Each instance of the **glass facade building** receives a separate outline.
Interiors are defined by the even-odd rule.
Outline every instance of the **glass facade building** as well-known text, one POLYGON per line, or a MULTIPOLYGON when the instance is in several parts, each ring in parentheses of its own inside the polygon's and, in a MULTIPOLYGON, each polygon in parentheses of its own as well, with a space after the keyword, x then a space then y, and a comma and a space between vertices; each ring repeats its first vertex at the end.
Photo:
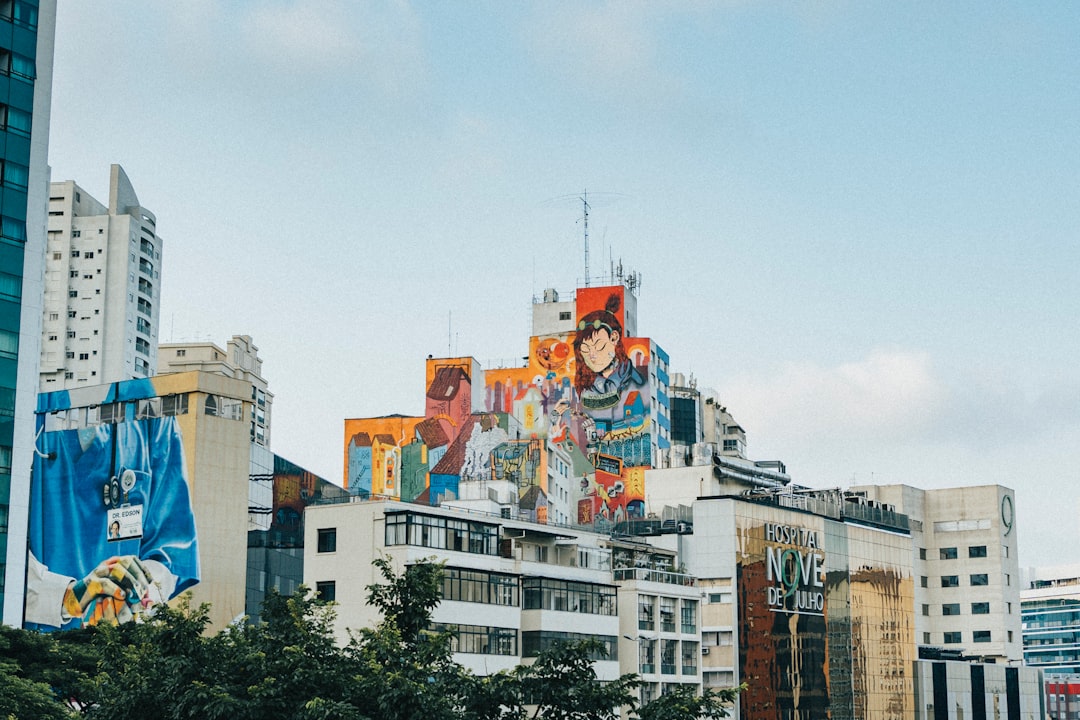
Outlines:
POLYGON ((55 0, 9 0, 0 3, 0 605, 3 623, 20 624, 25 581, 26 525, 39 356, 48 180, 47 160, 53 41, 55 22, 55 0))

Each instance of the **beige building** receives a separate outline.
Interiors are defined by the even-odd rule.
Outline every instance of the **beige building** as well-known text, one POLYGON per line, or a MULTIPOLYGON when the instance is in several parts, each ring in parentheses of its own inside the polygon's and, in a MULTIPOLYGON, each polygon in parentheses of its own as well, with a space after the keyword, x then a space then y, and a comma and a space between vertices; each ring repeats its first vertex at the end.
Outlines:
POLYGON ((90 573, 98 563, 112 556, 135 556, 146 566, 164 599, 189 587, 193 604, 210 603, 211 631, 219 630, 244 613, 249 496, 250 445, 248 423, 252 387, 245 381, 205 372, 188 372, 40 395, 38 417, 40 430, 31 497, 30 551, 41 572, 29 582, 26 622, 49 627, 64 619, 55 601, 47 601, 49 587, 60 588, 90 573))
POLYGON ((1023 656, 1017 532, 1015 528, 1015 497, 1012 489, 997 485, 924 490, 905 485, 852 486, 850 502, 886 508, 908 516, 911 530, 911 549, 916 578, 916 638, 920 645, 937 646, 1000 663, 1021 664, 1023 656))
POLYGON ((250 420, 250 437, 252 442, 266 447, 270 446, 271 415, 273 395, 268 389, 268 383, 262 374, 262 361, 258 355, 258 349, 248 335, 234 335, 227 343, 226 350, 211 342, 165 343, 160 345, 158 351, 159 374, 165 374, 196 371, 210 372, 250 383, 252 404, 250 420))

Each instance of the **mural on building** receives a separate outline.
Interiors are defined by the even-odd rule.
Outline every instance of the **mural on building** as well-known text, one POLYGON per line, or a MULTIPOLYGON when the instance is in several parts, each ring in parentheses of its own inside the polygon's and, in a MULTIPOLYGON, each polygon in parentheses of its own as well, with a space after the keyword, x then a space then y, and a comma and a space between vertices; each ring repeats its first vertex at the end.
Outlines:
MULTIPOLYGON (((417 440, 417 426, 425 419, 398 415, 363 419, 350 419, 345 421, 346 445, 344 486, 354 494, 366 497, 372 495, 387 495, 412 499, 401 493, 400 482, 402 476, 413 479, 418 472, 426 479, 427 467, 420 468, 403 466, 406 457, 412 459, 413 455, 405 452, 403 448, 417 440)), ((432 437, 432 431, 428 429, 428 438, 432 437)))
POLYGON ((651 342, 646 338, 627 338, 624 286, 578 289, 574 329, 563 334, 532 336, 525 366, 482 370, 473 358, 427 359, 424 416, 346 420, 346 486, 355 494, 384 494, 433 504, 446 499, 500 497, 514 492, 520 511, 536 519, 547 518, 551 477, 570 488, 562 500, 571 518, 584 523, 613 522, 644 515, 644 470, 652 466, 651 397, 655 392, 650 386, 651 342))
POLYGON ((36 448, 31 486, 28 571, 25 617, 27 627, 43 630, 128 621, 201 581, 198 546, 181 435, 177 396, 159 398, 151 378, 40 395, 38 401, 36 448), (71 395, 79 394, 79 405, 73 407, 71 395), (100 397, 86 397, 88 391, 98 393, 100 397))

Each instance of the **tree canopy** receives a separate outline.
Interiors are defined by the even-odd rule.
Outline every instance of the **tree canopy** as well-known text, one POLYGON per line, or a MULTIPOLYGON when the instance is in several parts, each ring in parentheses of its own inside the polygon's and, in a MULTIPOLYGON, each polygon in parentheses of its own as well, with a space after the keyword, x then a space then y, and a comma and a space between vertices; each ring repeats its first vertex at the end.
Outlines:
POLYGON ((696 694, 694 686, 681 685, 641 708, 635 701, 640 680, 632 673, 607 682, 598 681, 592 659, 603 647, 590 641, 555 645, 529 664, 488 676, 475 676, 454 661, 451 647, 452 633, 431 631, 431 616, 441 597, 442 566, 432 562, 415 563, 397 574, 386 558, 375 560, 384 581, 368 586, 368 602, 379 609, 383 619, 376 627, 357 630, 343 647, 334 641, 334 604, 321 603, 306 587, 290 597, 270 593, 257 623, 236 624, 217 634, 208 634, 208 608, 182 602, 175 608, 162 608, 151 620, 46 634, 0 626, 0 719, 105 718, 123 720, 152 716, 170 719, 257 720, 270 717, 317 720, 615 720, 623 713, 638 720, 680 720, 725 718, 739 688, 696 694))

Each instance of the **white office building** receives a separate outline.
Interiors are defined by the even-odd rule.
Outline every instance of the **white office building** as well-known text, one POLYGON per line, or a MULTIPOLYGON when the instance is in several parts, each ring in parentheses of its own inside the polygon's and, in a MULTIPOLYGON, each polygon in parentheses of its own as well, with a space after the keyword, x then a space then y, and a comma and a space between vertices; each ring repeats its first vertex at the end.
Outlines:
POLYGON ((155 215, 142 206, 122 167, 111 165, 108 206, 95 199, 72 180, 50 184, 40 378, 42 392, 72 388, 150 376, 156 373, 161 289, 162 239, 157 235, 155 215))
POLYGON ((909 516, 915 573, 916 641, 923 646, 936 646, 999 663, 1020 664, 1023 658, 1020 589, 1014 491, 998 485, 923 490, 906 485, 852 486, 850 501, 861 501, 909 516))

